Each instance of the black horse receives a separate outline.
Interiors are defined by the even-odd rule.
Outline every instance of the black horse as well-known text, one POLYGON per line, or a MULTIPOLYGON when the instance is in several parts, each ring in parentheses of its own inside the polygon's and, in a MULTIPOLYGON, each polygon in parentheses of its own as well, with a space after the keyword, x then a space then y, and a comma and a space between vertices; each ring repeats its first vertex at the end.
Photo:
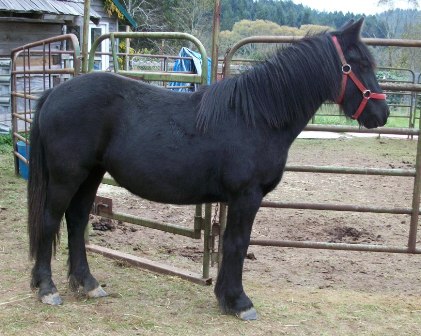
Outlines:
POLYGON ((360 125, 371 128, 386 124, 389 111, 374 74, 374 62, 366 46, 361 42, 360 33, 363 20, 349 23, 339 31, 306 37, 240 76, 229 78, 193 93, 174 92, 112 74, 92 73, 75 78, 45 93, 39 101, 31 133, 30 173, 28 190, 30 253, 35 260, 31 285, 39 290, 39 297, 44 303, 56 305, 62 302, 52 278, 50 261, 58 239, 61 219, 65 216, 68 232, 69 258, 69 279, 72 290, 82 286, 89 297, 98 297, 107 295, 89 270, 84 243, 84 233, 96 192, 105 172, 109 172, 119 184, 135 194, 156 202, 183 204, 226 202, 228 206, 227 226, 223 239, 223 258, 215 289, 216 296, 223 312, 236 315, 243 319, 255 319, 257 314, 242 287, 242 271, 253 222, 263 197, 277 186, 282 176, 290 146, 323 102, 330 100, 339 102, 346 116, 357 118, 360 125))

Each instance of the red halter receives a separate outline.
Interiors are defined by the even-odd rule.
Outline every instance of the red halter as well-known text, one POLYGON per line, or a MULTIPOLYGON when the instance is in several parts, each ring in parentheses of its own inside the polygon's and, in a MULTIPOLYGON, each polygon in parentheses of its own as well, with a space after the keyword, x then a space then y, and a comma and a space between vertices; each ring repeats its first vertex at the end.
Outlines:
POLYGON ((367 89, 364 85, 355 75, 352 71, 351 66, 346 61, 341 47, 336 36, 332 36, 332 39, 336 48, 342 63, 342 72, 343 74, 341 88, 341 92, 337 101, 338 104, 342 104, 344 97, 348 76, 354 83, 362 93, 363 98, 356 112, 352 115, 352 119, 356 119, 360 116, 369 100, 369 99, 386 100, 386 94, 378 93, 374 93, 367 89))

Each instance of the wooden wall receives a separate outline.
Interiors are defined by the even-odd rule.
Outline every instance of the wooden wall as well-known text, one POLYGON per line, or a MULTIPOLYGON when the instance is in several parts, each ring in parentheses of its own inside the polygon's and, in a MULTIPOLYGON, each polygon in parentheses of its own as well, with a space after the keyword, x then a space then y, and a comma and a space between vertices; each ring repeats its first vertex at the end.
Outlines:
POLYGON ((1 34, 0 45, 0 57, 10 57, 10 53, 12 49, 32 42, 62 34, 62 24, 56 23, 39 23, 17 22, 10 21, 2 22, 0 18, 0 30, 1 34))

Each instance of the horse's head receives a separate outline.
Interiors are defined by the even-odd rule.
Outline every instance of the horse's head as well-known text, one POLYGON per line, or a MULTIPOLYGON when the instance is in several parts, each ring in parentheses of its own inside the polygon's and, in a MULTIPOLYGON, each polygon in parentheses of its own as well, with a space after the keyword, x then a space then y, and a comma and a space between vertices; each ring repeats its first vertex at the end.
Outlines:
POLYGON ((385 125, 389 114, 389 109, 386 103, 386 95, 383 94, 375 75, 375 63, 373 58, 365 44, 361 41, 360 34, 362 25, 364 20, 361 19, 355 22, 350 21, 339 31, 332 33, 332 39, 342 63, 342 83, 336 101, 342 108, 346 116, 356 119, 360 124, 368 128, 373 128, 385 125))

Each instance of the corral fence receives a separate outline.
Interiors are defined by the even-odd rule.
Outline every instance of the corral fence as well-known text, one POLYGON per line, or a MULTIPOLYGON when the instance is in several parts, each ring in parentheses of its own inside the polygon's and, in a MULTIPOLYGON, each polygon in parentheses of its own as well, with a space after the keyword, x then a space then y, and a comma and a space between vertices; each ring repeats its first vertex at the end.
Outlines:
MULTIPOLYGON (((12 123, 16 174, 28 164, 29 145, 28 137, 35 101, 43 91, 79 74, 81 59, 78 40, 74 35, 70 34, 32 43, 13 50, 12 55, 12 87, 11 91, 12 107, 12 123)), ((210 284, 209 270, 210 264, 221 260, 221 236, 225 225, 227 208, 225 204, 197 206, 193 218, 193 229, 176 224, 163 223, 115 211, 109 198, 97 197, 92 212, 100 216, 123 221, 196 239, 203 239, 203 261, 202 274, 197 274, 91 244, 86 246, 90 250, 117 259, 123 259, 130 263, 163 273, 175 275, 203 284, 210 284)), ((419 213, 421 148, 418 137, 416 164, 415 169, 389 169, 319 166, 287 166, 286 171, 297 172, 309 172, 329 174, 345 174, 376 175, 409 177, 414 179, 412 208, 378 207, 335 204, 278 202, 263 201, 261 207, 381 213, 411 215, 407 248, 378 245, 293 241, 261 240, 252 240, 251 244, 273 246, 404 253, 421 253, 416 244, 419 213)), ((206 52, 201 43, 191 35, 180 33, 122 33, 104 34, 94 42, 89 54, 89 71, 94 70, 95 58, 102 55, 95 50, 103 41, 110 40, 111 52, 106 54, 112 58, 111 70, 128 77, 153 82, 166 86, 168 82, 183 82, 189 87, 206 82, 207 70, 207 62, 202 62, 201 74, 173 72, 171 64, 180 56, 131 54, 118 51, 118 40, 138 38, 173 39, 185 39, 195 44, 203 60, 207 59, 206 52)), ((409 108, 412 122, 409 128, 381 128, 374 130, 360 129, 356 127, 340 126, 308 125, 305 130, 335 132, 352 132, 382 134, 397 134, 409 136, 419 136, 419 128, 415 128, 417 93, 421 92, 421 75, 415 81, 398 82, 386 81, 381 83, 382 88, 394 94, 410 95, 413 103, 409 108)), ((254 37, 242 40, 230 49, 222 62, 222 76, 229 76, 234 53, 246 43, 294 43, 298 37, 254 37)), ((368 45, 408 47, 421 47, 421 41, 410 40, 365 39, 368 45)), ((113 179, 106 177, 102 183, 116 185, 113 179)))
MULTIPOLYGON (((42 92, 72 77, 79 75, 81 60, 78 40, 75 35, 69 34, 35 42, 12 50, 13 67, 12 72, 12 126, 16 172, 25 177, 30 153, 29 134, 36 100, 42 92)), ((210 284, 212 280, 208 275, 212 257, 216 253, 215 240, 216 230, 212 230, 211 205, 197 205, 195 212, 192 217, 193 229, 175 224, 164 223, 112 210, 112 199, 97 196, 92 210, 93 214, 107 218, 118 220, 199 240, 203 238, 204 248, 202 273, 198 274, 130 255, 92 244, 88 244, 87 249, 116 259, 123 259, 130 263, 155 271, 179 276, 201 284, 210 284)), ((95 59, 105 53, 96 53, 97 49, 103 41, 109 40, 111 45, 112 68, 113 72, 129 77, 142 80, 163 83, 171 82, 186 83, 186 87, 207 83, 208 63, 202 61, 201 75, 190 72, 173 72, 167 65, 162 69, 152 69, 148 66, 144 69, 128 69, 124 67, 120 70, 119 57, 128 56, 118 52, 118 39, 127 39, 145 38, 154 39, 175 39, 186 40, 194 44, 201 54, 202 59, 207 60, 206 52, 200 41, 191 35, 183 33, 120 32, 100 36, 93 44, 89 54, 89 71, 94 71, 95 59)), ((105 177, 102 183, 117 186, 114 180, 109 177, 105 177)), ((181 57, 161 56, 164 61, 180 59, 181 57)), ((182 85, 174 88, 181 89, 182 85)))
MULTIPOLYGON (((329 132, 343 132, 402 135, 411 136, 417 136, 417 149, 415 169, 390 169, 343 167, 325 166, 295 166, 287 165, 285 171, 298 172, 308 172, 328 174, 351 174, 410 177, 414 179, 411 208, 383 207, 364 206, 349 204, 302 203, 262 201, 262 207, 316 210, 333 211, 343 211, 411 215, 409 229, 408 242, 406 247, 401 247, 377 245, 318 242, 289 241, 275 240, 251 240, 251 245, 311 248, 341 250, 405 253, 421 253, 421 249, 417 247, 417 235, 420 210, 421 172, 421 147, 419 133, 420 127, 398 128, 388 128, 384 127, 371 130, 357 127, 337 126, 308 125, 305 130, 329 132)), ((418 78, 418 83, 415 82, 415 74, 411 72, 411 81, 381 81, 381 87, 389 93, 409 94, 413 102, 410 106, 410 126, 414 126, 416 115, 416 96, 421 90, 420 80, 421 74, 418 78)), ((230 67, 234 54, 243 46, 253 43, 292 43, 302 38, 299 37, 280 37, 257 36, 246 38, 236 43, 227 53, 224 59, 223 69, 224 77, 230 76, 230 67)), ((412 47, 421 48, 421 40, 373 39, 363 39, 366 44, 374 46, 412 47)))

